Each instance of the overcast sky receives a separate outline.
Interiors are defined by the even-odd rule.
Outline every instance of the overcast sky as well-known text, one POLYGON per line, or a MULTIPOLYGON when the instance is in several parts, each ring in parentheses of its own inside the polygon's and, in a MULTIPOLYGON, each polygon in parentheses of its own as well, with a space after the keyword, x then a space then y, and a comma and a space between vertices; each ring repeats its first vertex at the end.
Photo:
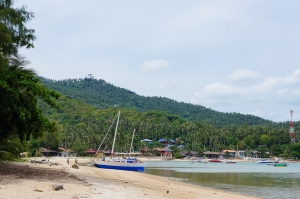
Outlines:
POLYGON ((30 28, 35 29, 36 33, 35 49, 21 50, 21 54, 27 58, 31 63, 29 67, 34 69, 40 76, 58 80, 70 78, 83 78, 91 74, 98 79, 102 79, 116 86, 128 89, 140 95, 147 96, 161 96, 189 103, 198 104, 222 112, 235 112, 254 115, 277 122, 290 120, 290 109, 294 110, 293 120, 300 120, 300 1, 250 0, 252 1, 233 0, 229 1, 199 0, 180 1, 176 0, 136 0, 132 1, 117 0, 113 1, 93 0, 84 1, 64 0, 46 0, 40 1, 26 0, 17 0, 15 7, 27 4, 27 10, 35 12, 35 18, 26 25, 30 28))

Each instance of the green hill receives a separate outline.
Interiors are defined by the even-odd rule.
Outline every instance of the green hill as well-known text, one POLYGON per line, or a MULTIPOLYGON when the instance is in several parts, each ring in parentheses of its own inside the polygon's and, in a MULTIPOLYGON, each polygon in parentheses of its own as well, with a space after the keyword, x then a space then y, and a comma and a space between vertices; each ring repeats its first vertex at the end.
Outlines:
MULTIPOLYGON (((126 151, 129 147, 133 129, 137 130, 134 140, 135 149, 138 150, 146 146, 151 148, 163 146, 157 142, 160 139, 165 138, 171 144, 179 146, 184 144, 185 150, 192 151, 220 151, 224 149, 234 149, 247 150, 248 152, 254 149, 258 150, 263 155, 265 151, 269 151, 273 154, 295 157, 300 157, 299 153, 292 153, 294 145, 290 145, 290 140, 288 130, 288 122, 276 123, 253 116, 245 115, 234 113, 222 113, 191 104, 181 103, 166 98, 154 97, 143 97, 125 89, 119 88, 100 80, 89 79, 56 81, 43 79, 45 85, 64 94, 56 101, 62 108, 59 110, 54 109, 40 101, 39 105, 45 116, 52 120, 57 122, 58 126, 57 134, 51 134, 46 132, 44 138, 40 141, 40 145, 49 148, 56 149, 62 142, 73 150, 84 154, 84 151, 89 148, 97 148, 108 130, 118 111, 121 111, 121 115, 118 130, 116 148, 117 151, 126 151), (195 118, 205 118, 196 121, 188 117, 181 117, 182 112, 187 113, 195 118), (148 145, 140 141, 146 138, 154 140, 154 144, 148 145), (199 109, 199 107, 203 108, 198 113, 192 109, 199 109), (171 141, 176 139, 175 144, 171 141), (152 110, 147 111, 146 107, 152 110), (170 110, 166 109, 170 106, 170 110), (216 126, 218 124, 222 127, 216 126)), ((112 143, 104 142, 103 148, 110 148, 112 143)), ((299 122, 295 122, 295 131, 299 133, 299 122)), ((107 140, 111 141, 113 134, 109 132, 107 140)))
POLYGON ((204 122, 208 124, 212 124, 218 127, 226 127, 234 125, 239 126, 243 124, 247 124, 251 126, 262 125, 269 125, 274 124, 273 122, 256 116, 237 113, 222 113, 200 105, 196 105, 177 101, 163 97, 149 97, 141 96, 129 90, 115 86, 103 80, 99 80, 91 78, 59 80, 61 81, 48 79, 41 77, 44 84, 51 89, 55 90, 74 99, 84 100, 88 104, 92 105, 98 109, 103 109, 116 107, 124 109, 133 109, 139 112, 144 112, 154 110, 159 110, 169 114, 176 115, 188 121, 195 122, 204 122))

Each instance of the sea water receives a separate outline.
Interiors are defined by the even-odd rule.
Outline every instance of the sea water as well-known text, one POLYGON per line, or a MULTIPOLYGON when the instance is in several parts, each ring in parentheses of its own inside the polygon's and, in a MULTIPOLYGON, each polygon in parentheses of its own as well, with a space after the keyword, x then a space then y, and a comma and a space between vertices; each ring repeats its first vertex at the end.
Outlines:
POLYGON ((300 163, 289 163, 287 167, 275 167, 271 165, 248 162, 239 162, 235 164, 217 163, 195 163, 184 161, 155 161, 151 162, 146 162, 145 173, 155 175, 167 177, 174 180, 182 181, 186 183, 194 184, 199 186, 206 187, 253 196, 269 199, 282 198, 300 199, 300 163))

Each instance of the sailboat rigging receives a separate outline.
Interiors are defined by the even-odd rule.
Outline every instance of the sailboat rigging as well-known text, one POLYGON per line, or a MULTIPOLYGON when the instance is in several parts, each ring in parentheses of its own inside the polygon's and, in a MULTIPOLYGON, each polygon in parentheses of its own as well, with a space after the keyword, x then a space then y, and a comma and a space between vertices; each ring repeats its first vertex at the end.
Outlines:
MULTIPOLYGON (((110 159, 109 160, 105 160, 105 158, 103 158, 99 159, 95 157, 93 160, 94 167, 95 166, 99 168, 123 170, 132 171, 139 171, 143 172, 144 171, 145 163, 142 162, 136 158, 133 158, 129 156, 128 158, 113 158, 114 151, 115 147, 116 136, 118 128, 119 120, 120 116, 120 112, 118 112, 117 121, 114 136, 113 142, 110 159)), ((134 132, 135 134, 135 130, 134 128, 130 149, 130 153, 129 153, 131 156, 131 151, 133 142, 134 132)), ((103 142, 103 140, 96 153, 96 155, 99 150, 103 142)), ((105 139, 107 135, 107 133, 104 138, 105 139)))

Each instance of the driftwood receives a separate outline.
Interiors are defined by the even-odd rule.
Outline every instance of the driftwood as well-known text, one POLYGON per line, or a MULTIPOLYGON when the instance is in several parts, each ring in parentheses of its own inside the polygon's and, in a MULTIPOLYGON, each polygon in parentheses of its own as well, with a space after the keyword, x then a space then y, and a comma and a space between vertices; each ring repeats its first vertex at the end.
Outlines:
POLYGON ((62 166, 64 165, 60 163, 56 163, 51 162, 50 161, 49 166, 55 165, 56 166, 62 166))
POLYGON ((52 190, 59 191, 60 190, 64 190, 63 185, 64 184, 53 184, 52 186, 52 190))
POLYGON ((55 163, 45 159, 41 160, 38 160, 30 159, 30 163, 46 164, 48 164, 50 166, 54 165, 55 166, 63 166, 63 164, 59 163, 55 163))
POLYGON ((30 159, 30 163, 39 163, 39 164, 43 162, 39 160, 36 160, 30 159))
POLYGON ((43 164, 47 164, 52 163, 48 160, 44 159, 40 160, 30 159, 30 163, 36 163, 43 164))

